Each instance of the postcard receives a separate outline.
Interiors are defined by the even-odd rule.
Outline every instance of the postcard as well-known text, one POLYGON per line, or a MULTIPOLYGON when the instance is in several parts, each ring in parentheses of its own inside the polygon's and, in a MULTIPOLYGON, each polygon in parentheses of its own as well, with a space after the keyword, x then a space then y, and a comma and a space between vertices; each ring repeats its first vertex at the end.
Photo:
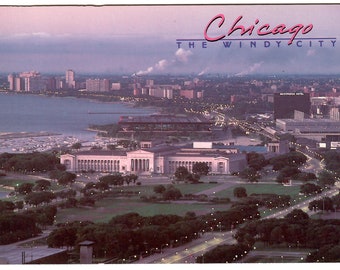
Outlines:
POLYGON ((340 5, 336 4, 146 4, 109 4, 22 5, 0 5, 0 264, 168 264, 277 263, 338 262, 340 246, 340 203, 339 186, 340 140, 339 19, 340 5))

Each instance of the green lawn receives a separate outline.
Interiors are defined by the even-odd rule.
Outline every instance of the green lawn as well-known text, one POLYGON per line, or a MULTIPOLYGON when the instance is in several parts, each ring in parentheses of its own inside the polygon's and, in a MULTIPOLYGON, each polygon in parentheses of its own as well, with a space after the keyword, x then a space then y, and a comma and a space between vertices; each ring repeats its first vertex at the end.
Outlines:
POLYGON ((16 187, 14 186, 19 185, 23 183, 33 183, 36 181, 34 180, 26 180, 9 178, 5 177, 1 177, 0 180, 0 185, 8 186, 12 187, 16 187))
MULTIPOLYGON (((244 184, 236 185, 242 187, 246 189, 248 196, 254 193, 254 194, 258 194, 262 193, 263 194, 267 193, 276 194, 282 194, 289 195, 293 198, 297 198, 299 194, 300 188, 299 186, 284 186, 280 184, 275 183, 267 184, 259 183, 256 183, 252 184, 244 184)), ((233 191, 236 186, 233 187, 234 188, 229 188, 229 189, 218 192, 215 195, 219 197, 228 197, 232 199, 234 197, 233 195, 233 191)))
POLYGON ((182 203, 150 203, 144 202, 138 198, 123 199, 106 198, 97 202, 94 208, 79 208, 58 210, 56 222, 63 222, 75 220, 83 220, 81 221, 89 220, 95 222, 107 222, 114 216, 128 213, 135 212, 143 216, 151 216, 159 214, 165 214, 163 215, 171 214, 184 216, 186 212, 191 211, 195 212, 198 215, 209 213, 213 211, 221 211, 229 209, 229 205, 221 204, 195 203, 186 203, 185 201, 182 203))
MULTIPOLYGON (((150 216, 160 214, 172 214, 184 216, 187 211, 192 211, 199 215, 205 214, 214 211, 220 211, 227 210, 231 204, 215 204, 195 202, 189 202, 185 201, 168 203, 169 202, 151 203, 142 201, 139 196, 149 196, 154 195, 153 189, 154 185, 136 186, 134 185, 130 186, 116 187, 115 189, 124 192, 131 191, 139 193, 128 198, 106 198, 96 202, 95 208, 87 208, 65 209, 58 211, 57 222, 62 222, 74 220, 90 220, 96 222, 106 222, 114 216, 124 214, 131 212, 135 212, 143 216, 150 216)), ((284 186, 276 183, 266 184, 256 183, 258 184, 239 184, 247 189, 248 196, 252 193, 265 193, 288 194, 293 198, 298 196, 299 186, 284 186)), ((180 189, 183 195, 203 191, 221 184, 203 183, 205 184, 182 184, 176 184, 175 186, 180 189)), ((233 193, 235 185, 214 195, 220 198, 227 197, 234 201, 233 193)))
MULTIPOLYGON (((219 184, 211 184, 207 183, 199 184, 189 184, 182 183, 178 184, 173 185, 180 190, 183 195, 186 194, 192 194, 215 187, 215 186, 219 184)), ((149 196, 154 195, 154 194, 153 190, 156 185, 142 185, 140 186, 132 185, 130 186, 117 187, 113 189, 115 189, 125 191, 140 192, 139 196, 149 196)))
MULTIPOLYGON (((116 187, 113 189, 124 192, 131 191, 137 193, 129 198, 107 198, 96 202, 95 208, 80 208, 59 210, 57 216, 57 222, 62 222, 74 220, 90 220, 96 222, 106 222, 114 216, 131 212, 136 212, 143 216, 150 216, 158 214, 174 214, 183 216, 187 211, 192 211, 199 215, 205 214, 213 211, 218 211, 227 210, 231 204, 215 204, 183 201, 174 203, 152 203, 144 202, 139 198, 142 196, 150 196, 154 195, 154 185, 129 185, 131 186, 116 187)), ((227 197, 234 201, 233 191, 236 186, 242 186, 246 188, 248 196, 252 193, 265 193, 288 194, 293 198, 298 198, 299 186, 284 186, 274 183, 268 183, 264 184, 260 183, 255 184, 241 183, 226 189, 215 193, 215 197, 223 198, 227 197)), ((240 181, 240 178, 235 176, 206 176, 201 179, 204 183, 198 184, 184 184, 186 183, 175 184, 175 187, 179 189, 183 195, 188 194, 193 194, 219 186, 221 183, 209 183, 217 180, 223 180, 223 182, 229 182, 240 181)), ((0 185, 7 185, 13 187, 24 182, 35 183, 36 179, 31 179, 27 176, 19 175, 17 179, 9 176, 0 178, 0 185)), ((66 187, 57 185, 54 181, 50 190, 58 190, 66 187)))

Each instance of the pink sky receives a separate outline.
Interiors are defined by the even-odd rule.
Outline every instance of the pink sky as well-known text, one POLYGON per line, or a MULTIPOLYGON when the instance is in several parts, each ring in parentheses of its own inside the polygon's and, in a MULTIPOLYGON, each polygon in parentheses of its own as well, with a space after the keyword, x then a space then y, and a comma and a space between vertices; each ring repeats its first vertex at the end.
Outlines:
POLYGON ((127 6, 83 7, 79 6, 75 7, 58 7, 54 6, 48 7, 0 7, 0 36, 8 36, 28 34, 53 35, 93 35, 97 36, 114 35, 138 35, 171 37, 183 35, 200 35, 208 21, 216 14, 223 13, 231 22, 239 15, 244 15, 245 23, 252 24, 257 17, 264 23, 270 22, 272 24, 286 23, 287 25, 295 23, 312 23, 316 26, 314 32, 319 31, 327 35, 326 31, 334 31, 333 25, 339 25, 339 7, 325 6, 314 7, 293 5, 282 8, 278 6, 175 6, 127 6))
POLYGON ((204 28, 213 17, 221 13, 225 16, 226 22, 220 32, 227 31, 238 16, 243 15, 242 24, 247 28, 259 19, 259 25, 268 23, 273 27, 283 23, 290 27, 296 24, 313 24, 313 30, 303 37, 326 38, 340 38, 340 5, 239 5, 133 6, 129 6, 86 6, 0 7, 0 72, 14 72, 34 69, 40 71, 63 71, 71 67, 78 72, 115 72, 130 73, 148 70, 155 72, 200 72, 205 69, 214 72, 231 73, 253 72, 256 66, 256 71, 268 73, 274 72, 330 72, 339 73, 340 52, 337 46, 331 49, 331 44, 325 42, 325 48, 319 48, 316 40, 312 48, 306 43, 302 49, 296 46, 289 48, 275 49, 274 42, 269 50, 260 45, 258 49, 240 49, 235 42, 230 50, 224 48, 223 43, 209 44, 209 49, 199 49, 200 44, 197 43, 196 48, 183 47, 180 55, 186 55, 187 61, 179 61, 176 39, 204 39, 204 28))

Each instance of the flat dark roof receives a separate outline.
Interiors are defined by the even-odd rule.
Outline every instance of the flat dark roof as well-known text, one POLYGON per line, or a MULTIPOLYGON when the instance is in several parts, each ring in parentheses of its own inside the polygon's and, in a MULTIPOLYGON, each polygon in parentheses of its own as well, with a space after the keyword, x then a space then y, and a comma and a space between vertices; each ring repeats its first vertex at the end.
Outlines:
POLYGON ((151 115, 149 116, 121 116, 119 122, 119 123, 123 124, 124 123, 159 123, 168 124, 166 123, 172 124, 177 123, 198 124, 202 123, 205 124, 209 124, 212 122, 211 121, 204 118, 205 117, 194 116, 162 115, 151 115))

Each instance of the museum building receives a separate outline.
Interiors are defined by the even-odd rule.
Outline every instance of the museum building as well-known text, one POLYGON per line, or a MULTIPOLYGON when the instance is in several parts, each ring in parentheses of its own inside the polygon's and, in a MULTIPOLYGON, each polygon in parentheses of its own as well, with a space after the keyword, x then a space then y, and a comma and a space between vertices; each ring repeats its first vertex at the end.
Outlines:
POLYGON ((233 147, 215 148, 212 143, 200 143, 196 142, 187 147, 179 147, 164 145, 130 151, 120 151, 98 150, 82 151, 70 154, 65 154, 60 156, 61 164, 65 164, 67 171, 78 172, 91 171, 109 173, 117 172, 125 174, 149 175, 154 174, 174 174, 177 168, 181 166, 186 167, 191 173, 194 164, 200 162, 206 162, 212 174, 230 174, 244 169, 247 165, 246 154, 240 152, 237 148, 233 147))

